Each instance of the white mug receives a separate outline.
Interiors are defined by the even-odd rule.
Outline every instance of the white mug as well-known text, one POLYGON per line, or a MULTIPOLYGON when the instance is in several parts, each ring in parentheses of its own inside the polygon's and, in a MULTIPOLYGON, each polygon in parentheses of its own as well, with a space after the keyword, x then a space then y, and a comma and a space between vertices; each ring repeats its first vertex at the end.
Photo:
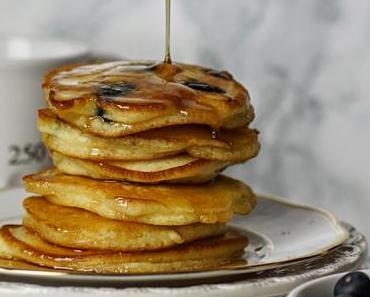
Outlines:
POLYGON ((0 188, 19 184, 23 175, 32 173, 49 165, 50 161, 46 149, 42 143, 40 134, 37 129, 37 110, 45 106, 41 87, 42 79, 46 72, 65 63, 71 63, 86 60, 88 56, 88 47, 78 42, 55 39, 35 39, 20 37, 0 38, 0 158, 0 188))

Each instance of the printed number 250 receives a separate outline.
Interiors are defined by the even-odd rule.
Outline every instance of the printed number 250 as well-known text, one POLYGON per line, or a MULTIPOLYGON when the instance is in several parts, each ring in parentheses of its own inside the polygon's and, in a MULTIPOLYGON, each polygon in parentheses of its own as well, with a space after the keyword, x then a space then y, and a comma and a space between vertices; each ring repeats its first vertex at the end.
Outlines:
POLYGON ((9 160, 9 164, 14 166, 21 165, 25 165, 29 164, 33 162, 37 162, 36 163, 44 161, 46 159, 47 155, 46 149, 42 142, 38 142, 40 143, 30 143, 23 145, 11 145, 9 148, 10 153, 11 151, 11 156, 9 160))

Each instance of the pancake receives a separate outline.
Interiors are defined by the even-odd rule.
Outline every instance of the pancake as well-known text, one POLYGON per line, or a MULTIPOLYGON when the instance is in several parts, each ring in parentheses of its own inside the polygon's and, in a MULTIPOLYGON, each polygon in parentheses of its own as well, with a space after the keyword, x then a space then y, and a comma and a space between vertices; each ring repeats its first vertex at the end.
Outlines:
POLYGON ((161 273, 197 271, 220 268, 222 266, 239 260, 248 242, 246 238, 233 231, 222 237, 205 240, 200 240, 193 243, 179 246, 166 250, 135 253, 130 253, 107 251, 85 250, 75 250, 56 246, 47 242, 42 239, 35 233, 25 227, 4 225, 0 230, 0 257, 7 259, 12 259, 24 261, 46 267, 84 272, 128 274, 161 273))
POLYGON ((163 182, 172 183, 192 183, 194 184, 203 183, 211 180, 230 163, 229 162, 200 159, 184 154, 147 161, 95 161, 70 157, 57 152, 51 152, 52 159, 56 167, 61 171, 67 174, 85 176, 97 179, 107 179, 119 181, 126 181, 150 184, 163 182))
POLYGON ((26 190, 41 196, 47 196, 48 200, 55 204, 72 207, 82 208, 106 218, 156 225, 184 225, 198 223, 211 224, 228 222, 234 213, 246 215, 255 207, 255 195, 249 187, 241 182, 225 176, 218 176, 214 182, 200 185, 145 185, 106 181, 100 181, 83 177, 66 175, 54 170, 46 170, 37 174, 26 176, 24 182, 26 190))
POLYGON ((219 71, 194 65, 178 64, 155 64, 150 61, 117 61, 107 63, 84 65, 71 65, 58 68, 47 75, 44 80, 43 87, 46 99, 50 107, 59 117, 86 132, 111 137, 127 135, 156 128, 184 124, 202 124, 211 126, 215 128, 233 128, 245 126, 253 120, 254 113, 247 90, 226 71, 219 71))
MULTIPOLYGON (((22 261, 10 259, 4 259, 0 258, 0 264, 0 268, 11 269, 30 270, 44 270, 39 266, 22 261)), ((2 250, 0 246, 0 257, 1 257, 2 250)))
POLYGON ((69 207, 53 204, 43 197, 31 197, 24 200, 23 204, 26 211, 23 221, 23 225, 35 231, 44 239, 55 244, 71 248, 92 249, 105 249, 125 251, 133 251, 161 249, 207 237, 218 236, 226 232, 226 227, 222 224, 196 224, 181 226, 158 226, 113 220, 102 217, 82 209, 69 207))
POLYGON ((189 125, 175 126, 151 130, 124 137, 116 138, 104 138, 81 132, 80 130, 59 119, 49 110, 41 110, 39 113, 39 118, 38 122, 39 128, 43 135, 43 141, 50 150, 59 152, 65 155, 82 159, 99 160, 148 160, 157 159, 185 152, 191 156, 202 159, 235 162, 242 162, 254 157, 258 154, 260 146, 258 140, 258 132, 245 127, 226 131, 213 132, 207 127, 196 125, 189 125))

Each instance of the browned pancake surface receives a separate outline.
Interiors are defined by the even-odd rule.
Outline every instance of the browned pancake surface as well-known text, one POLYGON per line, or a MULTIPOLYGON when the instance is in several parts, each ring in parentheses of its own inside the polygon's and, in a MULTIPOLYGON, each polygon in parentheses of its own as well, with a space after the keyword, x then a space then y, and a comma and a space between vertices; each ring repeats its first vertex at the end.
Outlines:
POLYGON ((160 127, 182 124, 202 124, 209 125, 215 128, 234 128, 246 125, 253 120, 254 114, 247 90, 232 77, 228 72, 215 70, 194 65, 180 64, 156 64, 146 61, 118 61, 109 63, 75 66, 64 66, 53 71, 46 76, 43 85, 45 96, 51 109, 65 120, 77 126, 82 130, 105 136, 120 136, 160 127))
POLYGON ((223 130, 216 133, 212 132, 208 127, 196 125, 187 125, 168 127, 157 129, 147 131, 123 137, 113 138, 105 138, 82 132, 78 129, 59 119, 49 110, 40 110, 38 121, 39 128, 43 135, 43 140, 49 149, 69 156, 83 159, 98 160, 149 160, 162 158, 179 154, 185 152, 191 156, 202 159, 232 162, 242 162, 254 157, 258 154, 260 147, 258 140, 258 131, 244 127, 227 131, 223 130))
POLYGON ((108 181, 101 181, 83 177, 66 175, 54 170, 47 170, 24 178, 24 183, 27 191, 43 196, 47 196, 50 201, 56 204, 72 207, 82 208, 107 218, 158 225, 183 225, 197 223, 204 223, 211 224, 228 222, 234 213, 245 215, 252 211, 255 206, 255 195, 249 187, 241 182, 225 176, 219 176, 212 182, 200 185, 145 185, 108 181))
POLYGON ((69 207, 54 204, 43 197, 31 197, 24 200, 23 204, 26 211, 23 221, 23 225, 37 232, 44 239, 59 245, 73 248, 92 249, 105 249, 125 251, 155 250, 169 247, 207 237, 218 236, 225 233, 226 227, 222 224, 195 224, 180 226, 158 226, 108 219, 85 210, 79 208, 69 207))
POLYGON ((191 157, 191 155, 183 154, 156 159, 151 160, 117 161, 112 160, 98 161, 76 158, 65 155, 55 151, 51 153, 54 164, 61 172, 72 175, 76 175, 89 177, 97 179, 134 182, 150 184, 163 183, 161 182, 181 184, 198 184, 210 181, 216 177, 216 175, 229 165, 229 162, 223 161, 208 160, 191 157))
POLYGON ((49 243, 40 238, 37 234, 24 227, 18 226, 3 226, 0 230, 0 257, 6 259, 11 259, 25 261, 36 265, 58 269, 63 269, 84 272, 130 274, 155 273, 167 273, 197 271, 215 269, 239 260, 243 253, 248 241, 246 237, 232 231, 221 237, 205 240, 200 240, 190 244, 183 245, 173 248, 158 251, 134 253, 128 253, 107 251, 85 250, 76 250, 60 247, 49 243))

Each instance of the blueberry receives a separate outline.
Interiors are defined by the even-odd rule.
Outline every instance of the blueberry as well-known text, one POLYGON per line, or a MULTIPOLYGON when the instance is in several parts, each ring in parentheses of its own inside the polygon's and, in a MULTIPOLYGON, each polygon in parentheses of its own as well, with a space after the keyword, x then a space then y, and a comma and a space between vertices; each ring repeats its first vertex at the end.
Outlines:
POLYGON ((104 118, 104 113, 105 113, 103 109, 99 107, 98 107, 96 111, 96 116, 103 118, 104 118))
POLYGON ((210 69, 212 70, 206 70, 206 74, 207 73, 213 76, 227 80, 231 80, 233 78, 231 74, 229 72, 225 71, 221 71, 210 69))
POLYGON ((345 275, 341 278, 339 280, 336 284, 334 290, 334 297, 343 297, 347 296, 354 297, 370 297, 370 279, 365 273, 361 272, 352 272, 345 275))
POLYGON ((226 92, 220 88, 219 87, 210 85, 206 83, 193 80, 192 81, 188 81, 183 83, 185 85, 193 89, 207 92, 224 93, 226 92))
POLYGON ((123 95, 125 95, 129 93, 135 89, 135 85, 131 83, 116 83, 114 84, 104 85, 99 88, 97 92, 99 96, 104 97, 113 97, 123 95))
POLYGON ((96 116, 101 118, 104 122, 112 122, 112 120, 111 120, 107 118, 106 119, 106 114, 104 110, 100 107, 99 106, 96 110, 96 116))

